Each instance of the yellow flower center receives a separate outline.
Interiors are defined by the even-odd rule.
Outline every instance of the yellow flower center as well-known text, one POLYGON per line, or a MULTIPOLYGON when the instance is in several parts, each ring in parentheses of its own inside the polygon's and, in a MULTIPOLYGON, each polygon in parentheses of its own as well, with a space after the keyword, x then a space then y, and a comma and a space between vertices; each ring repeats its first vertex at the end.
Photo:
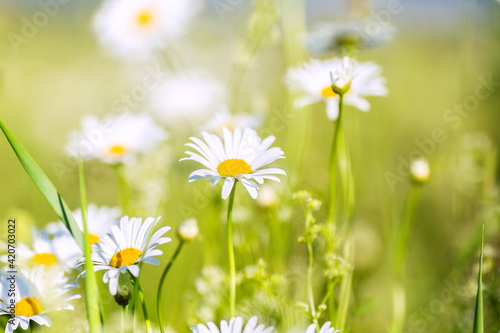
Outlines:
POLYGON ((247 174, 251 173, 251 168, 248 163, 241 159, 229 159, 224 161, 218 165, 217 170, 220 176, 227 177, 234 177, 240 174, 247 174))
POLYGON ((131 265, 135 263, 140 257, 142 255, 141 251, 138 250, 134 248, 127 248, 125 249, 120 251, 114 254, 110 262, 110 266, 117 268, 128 265, 131 265))
POLYGON ((37 315, 44 311, 40 303, 36 298, 32 297, 25 297, 27 298, 23 298, 15 304, 15 314, 18 316, 30 317, 36 315, 37 315))
POLYGON ((322 96, 325 97, 334 97, 338 95, 333 91, 333 90, 331 86, 329 86, 325 88, 321 91, 322 96))
POLYGON ((36 253, 31 259, 32 263, 35 265, 44 265, 49 266, 54 265, 58 261, 56 256, 54 254, 48 253, 36 253))
POLYGON ((99 242, 99 236, 98 236, 94 234, 88 234, 88 236, 90 244, 91 245, 95 243, 99 242))
POLYGON ((114 146, 113 146, 109 149, 109 153, 112 155, 119 156, 123 155, 129 150, 125 147, 120 145, 116 145, 114 146))
POLYGON ((153 18, 151 11, 145 10, 144 10, 137 15, 136 19, 139 26, 144 27, 148 25, 152 22, 153 18))

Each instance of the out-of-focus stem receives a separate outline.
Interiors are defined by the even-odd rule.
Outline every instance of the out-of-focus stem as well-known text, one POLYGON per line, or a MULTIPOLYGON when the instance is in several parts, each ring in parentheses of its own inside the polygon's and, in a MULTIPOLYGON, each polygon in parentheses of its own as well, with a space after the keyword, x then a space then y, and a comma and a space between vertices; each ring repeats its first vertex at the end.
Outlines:
POLYGON ((230 298, 230 316, 231 318, 235 316, 236 282, 235 262, 234 253, 232 234, 232 213, 237 182, 236 182, 233 187, 230 194, 229 199, 227 217, 227 228, 228 250, 229 263, 230 281, 230 298))
POLYGON ((336 183, 337 151, 339 136, 342 127, 342 123, 343 95, 340 95, 339 102, 339 109, 338 118, 335 125, 335 130, 332 143, 331 150, 329 166, 329 204, 328 223, 334 223, 336 210, 336 183))

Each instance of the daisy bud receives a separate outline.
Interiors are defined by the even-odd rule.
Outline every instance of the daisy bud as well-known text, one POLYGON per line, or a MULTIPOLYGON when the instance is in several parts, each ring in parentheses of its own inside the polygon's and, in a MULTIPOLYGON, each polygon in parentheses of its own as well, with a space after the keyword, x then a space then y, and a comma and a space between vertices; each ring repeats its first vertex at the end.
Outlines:
POLYGON ((280 203, 280 199, 276 192, 272 187, 268 186, 262 186, 260 193, 256 201, 259 208, 266 210, 272 210, 278 207, 280 203))
POLYGON ((121 306, 127 306, 129 303, 131 297, 131 293, 128 287, 124 285, 120 285, 119 284, 117 293, 114 297, 115 301, 121 306))
POLYGON ((414 160, 411 165, 411 176, 413 180, 414 181, 418 183, 424 183, 428 181, 430 174, 430 170, 428 162, 424 159, 422 158, 420 159, 414 160))
POLYGON ((192 218, 185 221, 180 224, 177 230, 177 234, 180 239, 185 242, 191 242, 195 240, 198 236, 199 234, 199 228, 198 228, 196 219, 192 218))

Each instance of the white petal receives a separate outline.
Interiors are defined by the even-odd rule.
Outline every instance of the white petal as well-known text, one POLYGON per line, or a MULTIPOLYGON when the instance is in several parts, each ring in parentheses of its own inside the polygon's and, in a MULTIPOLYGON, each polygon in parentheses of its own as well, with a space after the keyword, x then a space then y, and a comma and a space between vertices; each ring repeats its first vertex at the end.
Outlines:
POLYGON ((224 182, 222 190, 222 197, 223 199, 227 199, 229 196, 235 184, 235 179, 231 177, 227 177, 224 182))

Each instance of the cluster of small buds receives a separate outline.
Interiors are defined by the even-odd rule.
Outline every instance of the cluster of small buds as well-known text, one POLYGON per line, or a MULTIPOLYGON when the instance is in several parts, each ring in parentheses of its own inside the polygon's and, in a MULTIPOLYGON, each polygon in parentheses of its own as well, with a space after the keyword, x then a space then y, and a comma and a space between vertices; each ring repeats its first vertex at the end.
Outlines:
POLYGON ((313 199, 310 193, 306 191, 299 191, 295 193, 294 193, 292 197, 293 199, 303 205, 306 209, 307 210, 314 211, 318 211, 323 203, 319 200, 315 199, 313 199))

